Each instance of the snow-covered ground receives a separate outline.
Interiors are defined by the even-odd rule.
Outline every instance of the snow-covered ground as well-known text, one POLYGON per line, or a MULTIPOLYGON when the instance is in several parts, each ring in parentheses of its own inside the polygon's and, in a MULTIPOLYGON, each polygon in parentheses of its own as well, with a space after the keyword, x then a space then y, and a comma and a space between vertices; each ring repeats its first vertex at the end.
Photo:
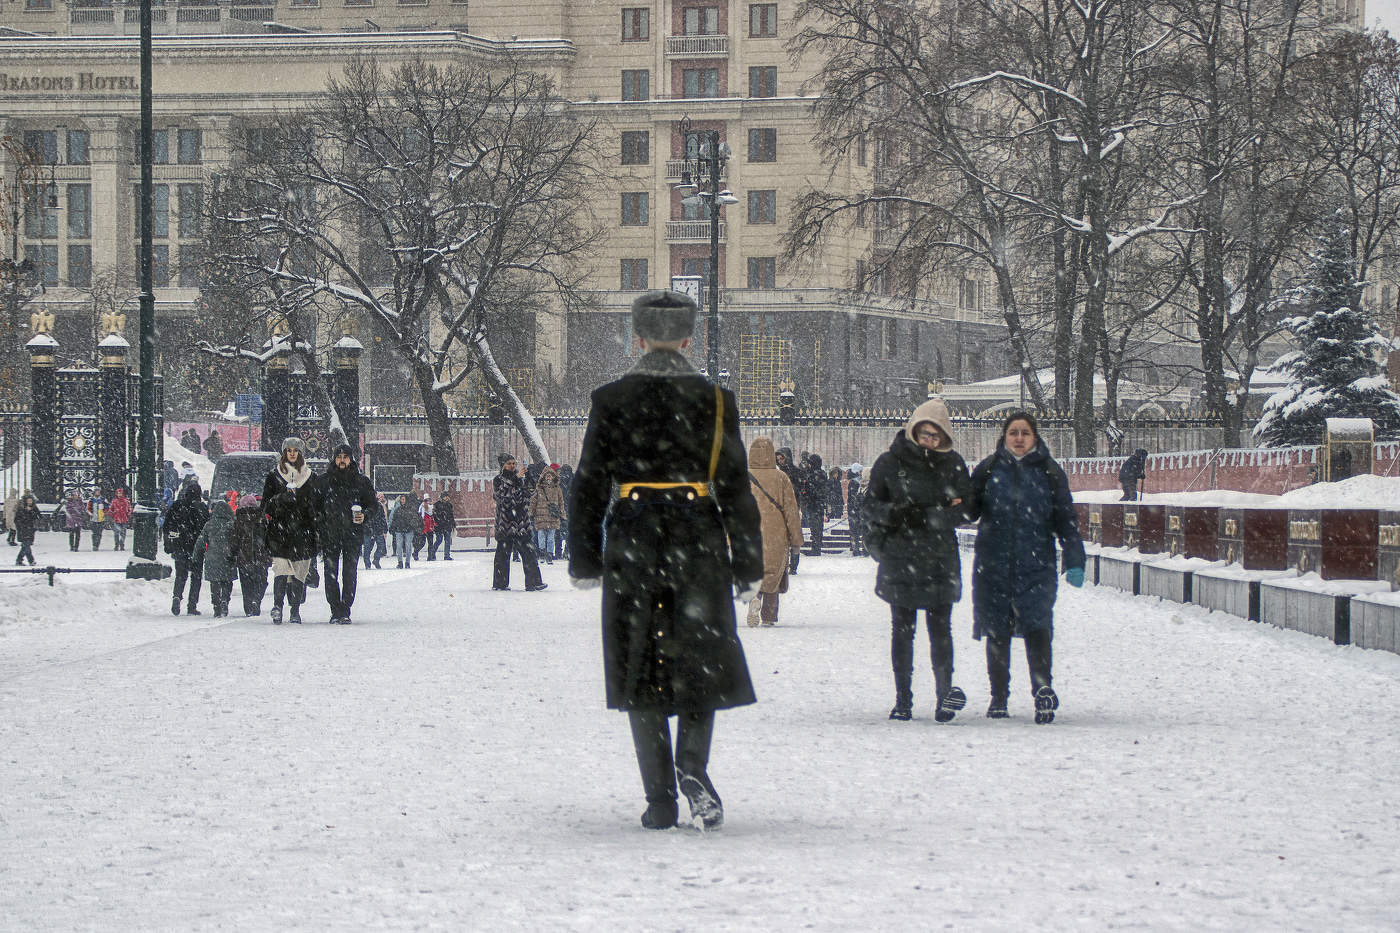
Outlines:
MULTIPOLYGON (((489 591, 489 556, 480 554, 364 574, 353 627, 327 625, 322 593, 314 591, 309 625, 273 627, 262 619, 170 616, 167 584, 0 577, 0 919, 4 930, 664 930, 1047 929, 1392 930, 1400 925, 1400 814, 1395 807, 1400 741, 1400 658, 1095 587, 1062 592, 1055 649, 1061 712, 1053 726, 1034 726, 1018 644, 1011 720, 987 721, 985 670, 966 601, 954 613, 959 678, 970 707, 948 726, 933 723, 927 663, 916 681, 916 720, 892 723, 887 610, 872 594, 873 564, 846 557, 805 558, 776 629, 741 629, 760 703, 719 715, 711 771, 728 811, 724 830, 648 832, 624 716, 603 709, 596 594, 570 590, 562 564, 544 567, 549 591, 527 594, 489 591)), ((41 535, 40 559, 60 541, 41 535)))
MULTIPOLYGON (((1170 493, 1144 493, 1141 500, 1148 503, 1198 506, 1235 507, 1335 508, 1369 508, 1400 509, 1400 476, 1361 475, 1333 483, 1319 483, 1299 488, 1279 496, 1226 490, 1206 490, 1170 493)), ((1121 501, 1121 489, 1076 491, 1073 497, 1076 502, 1110 503, 1121 501)))

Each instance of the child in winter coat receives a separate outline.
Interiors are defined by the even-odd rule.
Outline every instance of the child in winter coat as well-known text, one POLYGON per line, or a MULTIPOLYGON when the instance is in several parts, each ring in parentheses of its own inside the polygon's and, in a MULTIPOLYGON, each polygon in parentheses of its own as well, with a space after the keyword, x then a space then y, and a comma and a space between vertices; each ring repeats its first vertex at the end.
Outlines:
POLYGON ((8 541, 11 546, 17 545, 17 534, 15 526, 15 519, 21 499, 18 489, 11 489, 5 499, 3 507, 3 514, 5 526, 8 532, 8 541))
POLYGON ((1010 680, 1009 655, 1012 636, 1024 639, 1037 724, 1052 723, 1060 701, 1051 684, 1052 611, 1057 591, 1056 537, 1060 542, 1066 579, 1073 587, 1083 586, 1085 554, 1066 476, 1039 436, 1035 419, 1022 411, 1007 417, 996 452, 977 465, 972 477, 971 516, 979 519, 973 573, 974 638, 987 637, 986 654, 991 696, 987 717, 1006 719, 1010 680))
POLYGON ((88 510, 80 498, 78 490, 70 490, 63 506, 63 513, 65 524, 65 529, 68 533, 70 550, 74 552, 78 551, 81 539, 81 533, 88 520, 88 510))
POLYGON ((539 554, 547 563, 552 564, 556 546, 556 539, 564 521, 566 509, 563 494, 558 475, 553 468, 546 467, 540 474, 531 502, 531 512, 536 538, 536 548, 539 554))
POLYGON ((110 523, 109 502, 100 491, 87 500, 88 519, 91 529, 91 543, 93 551, 99 551, 104 530, 110 523))
POLYGON ((30 566, 36 565, 32 549, 36 531, 43 517, 33 496, 26 493, 16 510, 12 527, 15 532, 20 549, 15 562, 18 567, 26 560, 30 566))
POLYGON ((265 544, 266 526, 261 499, 258 495, 250 493, 240 496, 234 517, 231 535, 233 556, 237 571, 245 616, 260 616, 262 600, 268 587, 268 569, 271 563, 271 557, 265 544))
POLYGON ((971 491, 966 464, 954 449, 951 420, 942 399, 930 399, 917 407, 888 450, 874 463, 866 493, 867 543, 879 564, 875 594, 891 605, 892 633, 891 655, 897 697, 889 719, 908 720, 912 717, 912 682, 913 648, 918 611, 923 608, 931 643, 936 692, 935 721, 948 722, 967 703, 964 691, 953 684, 953 645, 950 628, 952 605, 960 599, 962 579, 955 527, 964 520, 971 491))
POLYGON ((113 498, 109 508, 109 514, 114 534, 114 550, 125 551, 126 538, 132 514, 132 505, 124 489, 119 488, 113 498))
POLYGON ((236 576, 236 571, 232 540, 233 511, 225 500, 220 499, 215 501, 209 518, 196 539, 195 551, 203 554, 204 577, 209 583, 215 617, 227 616, 232 587, 236 576))

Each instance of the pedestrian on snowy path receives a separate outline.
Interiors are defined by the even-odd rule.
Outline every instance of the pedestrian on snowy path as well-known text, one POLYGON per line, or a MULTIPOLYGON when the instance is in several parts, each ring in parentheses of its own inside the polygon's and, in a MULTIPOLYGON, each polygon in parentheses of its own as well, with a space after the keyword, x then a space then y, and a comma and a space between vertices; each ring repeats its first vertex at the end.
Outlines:
POLYGON ((443 490, 432 507, 433 529, 433 537, 429 549, 429 560, 434 560, 440 546, 445 561, 451 561, 452 536, 455 532, 455 513, 447 491, 443 490))
POLYGON ((421 527, 421 521, 416 503, 409 495, 401 495, 390 519, 389 530, 395 542, 395 549, 398 559, 398 569, 411 568, 412 544, 415 534, 421 527))
POLYGON ((189 594, 185 612, 189 615, 200 615, 197 605, 202 584, 203 574, 202 556, 195 546, 196 539, 209 517, 209 511, 202 501, 200 488, 197 482, 187 482, 182 486, 177 499, 168 509, 163 527, 165 549, 175 562, 174 586, 171 612, 179 616, 187 579, 189 583, 189 594))
POLYGON ((380 561, 385 555, 387 550, 386 537, 389 531, 388 515, 388 506, 383 493, 376 492, 376 509, 374 515, 366 520, 366 540, 362 551, 365 569, 381 569, 380 561))
POLYGON ((1140 484, 1145 480, 1148 451, 1144 448, 1137 448, 1132 455, 1128 457, 1120 468, 1118 477, 1124 494, 1119 501, 1137 501, 1140 495, 1140 484))
POLYGON ((336 446, 326 473, 316 481, 314 493, 319 547, 323 563, 323 585, 331 613, 331 624, 352 624, 351 611, 356 593, 358 567, 367 519, 376 513, 378 505, 372 483, 358 468, 352 448, 343 443, 336 446))
POLYGON ((102 490, 97 490, 87 501, 86 506, 88 514, 88 520, 91 531, 91 550, 99 551, 104 530, 109 526, 111 520, 109 512, 110 504, 102 490))
POLYGON ((273 624, 282 624, 284 599, 289 608, 288 621, 301 624, 300 607, 304 601, 317 549, 315 495, 312 485, 313 475, 306 462, 305 443, 298 437, 288 437, 283 441, 281 455, 277 464, 265 480, 262 498, 267 527, 265 540, 272 562, 274 604, 271 613, 273 624))
POLYGON ((987 714, 991 718, 1006 718, 1010 681, 1010 638, 1019 636, 1024 640, 1037 723, 1051 723, 1060 702, 1052 686, 1053 607, 1057 593, 1056 538, 1061 546, 1065 578, 1074 587, 1083 586, 1085 554, 1066 476, 1039 435, 1035 418, 1021 411, 1006 418, 996 451, 977 466, 972 477, 971 517, 979 519, 973 574, 974 638, 987 637, 986 653, 991 699, 987 714))
POLYGON ((804 524, 808 527, 810 534, 808 556, 821 556, 824 537, 824 526, 828 504, 827 477, 822 465, 822 459, 819 454, 810 453, 805 456, 805 465, 799 472, 799 496, 804 524))
POLYGON ((517 472, 517 460, 507 452, 497 455, 502 470, 493 478, 493 496, 496 508, 495 519, 495 531, 497 542, 493 572, 493 590, 509 590, 511 554, 519 555, 527 591, 543 590, 548 586, 543 582, 532 539, 529 511, 530 499, 522 479, 517 472))
POLYGON ((15 516, 12 525, 20 548, 15 563, 17 567, 27 560, 29 566, 34 566, 36 561, 32 549, 37 529, 43 518, 34 496, 26 492, 15 512, 15 516))
MULTIPOLYGON (((793 462, 791 448, 782 447, 777 449, 775 456, 778 469, 787 476, 797 498, 799 513, 802 508, 802 494, 801 471, 793 462)), ((797 573, 802 551, 800 545, 797 551, 791 552, 789 570, 790 576, 797 573)))
POLYGON ((748 604, 747 622, 748 626, 775 625, 778 619, 780 594, 787 592, 791 552, 802 546, 801 518, 795 493, 787 476, 776 466, 776 455, 770 438, 762 436, 754 439, 749 449, 748 464, 751 491, 760 513, 764 576, 760 584, 758 596, 748 604))
POLYGON ((567 511, 567 504, 570 500, 571 488, 573 477, 573 468, 568 464, 558 465, 556 471, 558 475, 562 497, 566 506, 556 544, 555 559, 561 559, 567 557, 567 542, 569 522, 569 517, 567 511))
POLYGON ((236 569, 233 552, 232 534, 234 514, 227 501, 220 499, 213 504, 210 517, 195 540, 195 551, 202 556, 204 578, 209 584, 214 617, 227 616, 236 569))
POLYGON ((862 487, 863 464, 856 462, 850 466, 846 503, 852 556, 863 556, 867 554, 864 543, 865 528, 866 524, 863 507, 864 493, 862 487))
POLYGON ((890 446, 873 464, 864 502, 867 523, 866 543, 879 564, 875 594, 891 605, 891 658, 897 698, 888 718, 903 721, 912 719, 912 676, 914 643, 919 609, 924 611, 935 681, 935 721, 948 722, 967 703, 964 691, 953 684, 954 656, 950 625, 953 604, 961 598, 961 567, 955 529, 965 519, 970 490, 968 471, 962 457, 955 452, 951 420, 942 399, 930 399, 917 407, 890 446))
POLYGON ((547 467, 541 473, 531 500, 531 513, 538 553, 548 563, 553 563, 557 538, 566 514, 566 506, 557 472, 551 467, 547 467))
POLYGON ((77 488, 69 491, 63 506, 63 514, 66 530, 69 536, 69 546, 71 551, 78 552, 81 540, 81 533, 88 521, 88 514, 87 509, 80 497, 77 488))
POLYGON ((113 529, 114 543, 114 550, 125 551, 126 538, 132 515, 132 505, 124 488, 118 488, 110 504, 110 517, 113 529))
POLYGON ((833 467, 829 472, 827 480, 828 518, 837 519, 843 515, 845 510, 844 489, 844 475, 840 467, 833 467))
POLYGON ((266 524, 260 496, 250 493, 240 497, 233 521, 232 538, 233 555, 236 566, 245 615, 251 617, 260 615, 262 601, 268 585, 268 568, 271 562, 266 546, 266 524))
POLYGON ((580 587, 602 586, 603 654, 607 707, 627 711, 648 807, 641 817, 644 828, 664 829, 677 825, 677 783, 690 804, 691 818, 710 830, 723 824, 723 805, 707 773, 715 711, 755 702, 753 690, 736 627, 733 599, 752 600, 764 575, 759 512, 752 494, 734 394, 698 374, 684 356, 698 309, 689 296, 660 290, 637 298, 632 307, 632 325, 643 355, 627 375, 593 392, 590 416, 570 500, 570 576, 580 587), (674 752, 668 719, 673 715, 678 721, 674 752))
POLYGON ((15 525, 15 517, 20 506, 21 498, 18 489, 11 488, 4 501, 3 510, 4 523, 8 533, 8 544, 14 547, 17 543, 17 533, 15 525))

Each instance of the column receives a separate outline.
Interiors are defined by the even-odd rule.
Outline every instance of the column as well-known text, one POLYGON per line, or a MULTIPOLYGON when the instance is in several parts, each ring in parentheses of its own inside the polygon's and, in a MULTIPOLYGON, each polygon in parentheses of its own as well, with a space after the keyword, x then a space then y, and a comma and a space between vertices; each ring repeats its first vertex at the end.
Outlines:
MULTIPOLYGON (((261 446, 263 450, 279 451, 284 440, 290 434, 291 408, 288 350, 283 348, 269 359, 264 368, 263 403, 261 446)), ((271 341, 266 347, 271 347, 271 341)))
POLYGON ((32 315, 33 320, 47 316, 48 321, 38 321, 35 325, 35 336, 25 345, 31 355, 31 487, 38 503, 56 503, 58 499, 58 462, 56 433, 60 410, 57 394, 56 365, 56 352, 59 345, 49 333, 44 323, 51 325, 52 312, 38 311, 32 315))
POLYGON ((361 432, 359 397, 359 366, 364 347, 351 332, 352 328, 347 327, 347 332, 333 347, 334 374, 332 400, 339 415, 348 445, 357 452, 358 460, 361 452, 360 436, 361 432))
POLYGON ((127 388, 128 377, 127 354, 131 345, 118 333, 111 333, 99 343, 101 382, 100 386, 99 415, 98 481, 100 487, 109 497, 119 488, 128 488, 128 455, 127 444, 130 415, 127 388))

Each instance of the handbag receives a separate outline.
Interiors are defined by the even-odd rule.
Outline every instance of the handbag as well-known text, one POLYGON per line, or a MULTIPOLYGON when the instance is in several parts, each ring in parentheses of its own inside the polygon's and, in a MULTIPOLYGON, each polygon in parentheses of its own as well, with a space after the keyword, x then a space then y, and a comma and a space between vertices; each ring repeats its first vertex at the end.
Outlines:
POLYGON ((551 502, 547 506, 549 518, 558 519, 562 517, 562 512, 560 506, 551 502))
POLYGON ((307 577, 305 581, 306 586, 312 588, 318 587, 320 582, 320 578, 316 563, 315 557, 313 556, 307 577))

